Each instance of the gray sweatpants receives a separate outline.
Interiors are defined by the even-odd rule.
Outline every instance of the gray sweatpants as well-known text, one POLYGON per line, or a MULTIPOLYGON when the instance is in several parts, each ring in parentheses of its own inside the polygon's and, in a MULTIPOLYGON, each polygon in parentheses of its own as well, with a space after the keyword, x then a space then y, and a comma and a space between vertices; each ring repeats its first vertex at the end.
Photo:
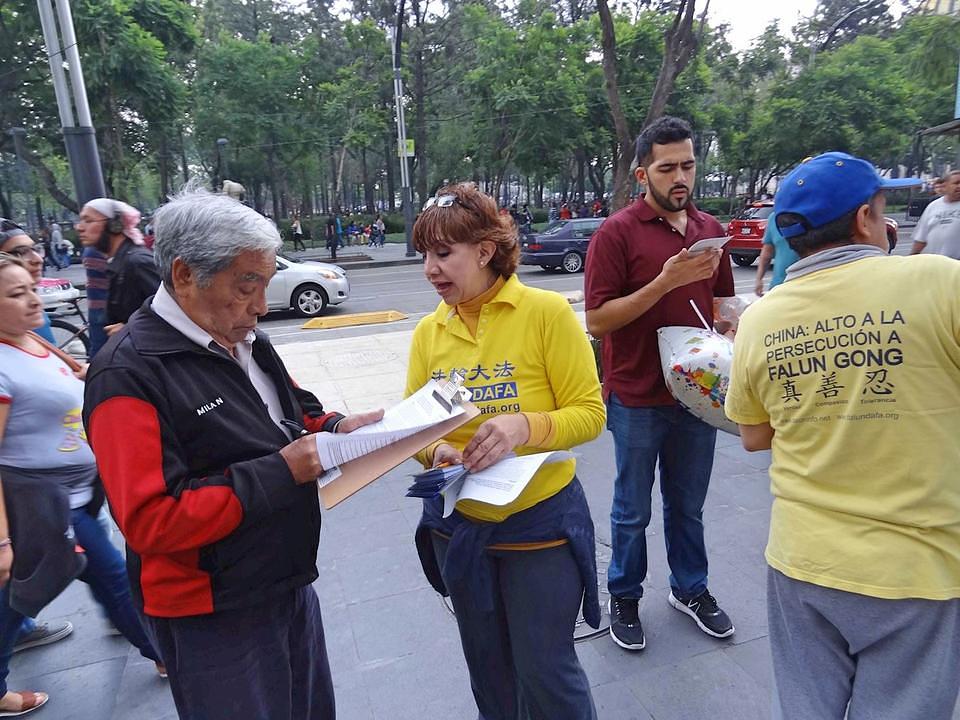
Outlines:
POLYGON ((937 601, 916 599, 888 600, 827 588, 789 578, 768 567, 767 607, 775 681, 773 717, 782 720, 843 720, 846 711, 848 720, 951 720, 960 687, 960 599, 937 601))

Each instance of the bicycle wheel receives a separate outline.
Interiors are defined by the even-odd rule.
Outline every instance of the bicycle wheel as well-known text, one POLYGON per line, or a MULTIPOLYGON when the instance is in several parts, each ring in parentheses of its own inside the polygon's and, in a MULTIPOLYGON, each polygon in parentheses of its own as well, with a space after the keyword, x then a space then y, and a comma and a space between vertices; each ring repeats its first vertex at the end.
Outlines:
POLYGON ((51 328, 55 341, 56 346, 80 362, 86 362, 89 354, 89 338, 84 328, 79 327, 59 318, 51 319, 51 328))

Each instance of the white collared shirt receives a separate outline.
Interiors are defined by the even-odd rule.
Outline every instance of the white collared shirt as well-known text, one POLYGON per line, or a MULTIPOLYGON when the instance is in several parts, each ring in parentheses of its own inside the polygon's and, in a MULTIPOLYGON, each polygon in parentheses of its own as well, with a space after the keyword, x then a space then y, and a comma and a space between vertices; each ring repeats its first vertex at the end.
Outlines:
POLYGON ((244 371, 261 398, 272 420, 291 438, 291 433, 282 423, 284 416, 277 389, 266 373, 252 357, 252 346, 256 335, 252 330, 241 342, 236 344, 232 351, 216 342, 211 335, 190 319, 161 282, 151 304, 151 308, 158 316, 191 341, 203 348, 216 351, 220 348, 233 358, 244 371))

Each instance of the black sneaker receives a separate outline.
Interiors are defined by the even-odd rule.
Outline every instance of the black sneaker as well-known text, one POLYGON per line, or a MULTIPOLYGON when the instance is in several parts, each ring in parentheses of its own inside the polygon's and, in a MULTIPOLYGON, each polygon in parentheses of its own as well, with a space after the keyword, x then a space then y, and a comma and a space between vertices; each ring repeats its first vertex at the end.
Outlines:
POLYGON ((609 603, 610 625, 610 636, 616 644, 627 650, 638 651, 645 648, 645 638, 638 612, 639 601, 635 599, 622 598, 611 595, 609 603))
POLYGON ((56 642, 70 635, 73 631, 73 625, 68 621, 53 624, 45 623, 38 624, 32 631, 21 636, 17 640, 13 648, 14 653, 24 650, 49 644, 56 642))
POLYGON ((669 603, 676 609, 690 616, 704 633, 717 638, 726 638, 733 634, 735 629, 727 614, 719 607, 717 600, 706 590, 698 596, 688 599, 678 599, 671 590, 669 597, 669 603))

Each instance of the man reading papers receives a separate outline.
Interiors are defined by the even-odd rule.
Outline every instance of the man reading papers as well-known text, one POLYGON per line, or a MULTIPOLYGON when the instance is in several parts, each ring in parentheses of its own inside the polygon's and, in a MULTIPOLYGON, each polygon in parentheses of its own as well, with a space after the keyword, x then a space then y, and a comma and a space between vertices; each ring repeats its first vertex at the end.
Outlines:
POLYGON ((382 411, 346 417, 325 411, 315 396, 296 387, 266 336, 255 329, 258 317, 267 312, 265 289, 276 269, 275 254, 282 244, 276 228, 265 218, 231 198, 200 191, 183 194, 162 207, 154 216, 155 252, 163 283, 95 358, 88 375, 83 417, 114 516, 126 540, 133 593, 168 671, 177 711, 183 720, 236 720, 243 717, 276 720, 331 720, 336 712, 318 599, 310 584, 315 580, 320 514, 315 480, 323 471, 311 432, 347 432, 380 419, 382 411))

